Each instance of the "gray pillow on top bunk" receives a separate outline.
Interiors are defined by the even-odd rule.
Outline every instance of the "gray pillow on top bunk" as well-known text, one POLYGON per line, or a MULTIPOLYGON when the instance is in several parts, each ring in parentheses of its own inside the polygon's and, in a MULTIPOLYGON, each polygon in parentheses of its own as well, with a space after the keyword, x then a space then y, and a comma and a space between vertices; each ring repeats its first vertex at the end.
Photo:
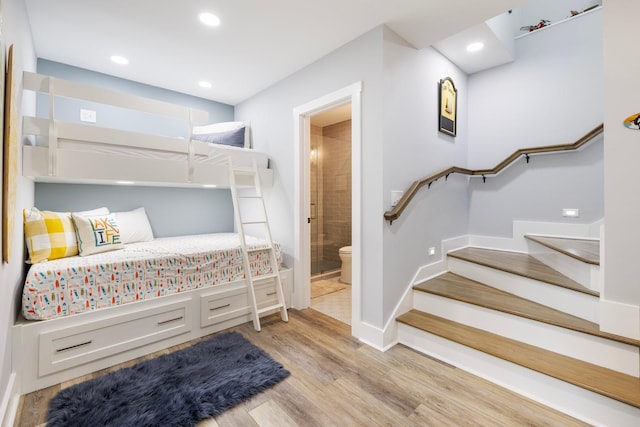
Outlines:
POLYGON ((239 129, 229 131, 205 134, 195 134, 191 137, 194 139, 210 143, 233 146, 243 148, 245 147, 245 131, 244 127, 239 129))
POLYGON ((194 126, 192 134, 192 139, 206 142, 243 148, 250 148, 250 144, 247 135, 248 128, 246 123, 239 121, 232 122, 223 122, 202 126, 194 126))

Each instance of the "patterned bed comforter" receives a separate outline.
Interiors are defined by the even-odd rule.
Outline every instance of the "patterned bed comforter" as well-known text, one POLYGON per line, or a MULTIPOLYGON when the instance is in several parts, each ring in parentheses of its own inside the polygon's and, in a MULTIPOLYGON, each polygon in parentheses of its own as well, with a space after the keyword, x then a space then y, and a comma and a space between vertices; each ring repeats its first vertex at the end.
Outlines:
MULTIPOLYGON (((82 257, 76 256, 32 265, 27 275, 23 291, 22 303, 24 318, 32 320, 44 320, 157 297, 245 279, 239 235, 232 233, 213 234, 160 238, 147 242, 143 242, 126 245, 124 249, 82 257)), ((271 273, 268 250, 249 252, 250 265, 253 276, 271 273)), ((249 249, 267 248, 267 243, 263 240, 246 236, 249 249)), ((281 252, 276 244, 277 259, 281 264, 281 252)))

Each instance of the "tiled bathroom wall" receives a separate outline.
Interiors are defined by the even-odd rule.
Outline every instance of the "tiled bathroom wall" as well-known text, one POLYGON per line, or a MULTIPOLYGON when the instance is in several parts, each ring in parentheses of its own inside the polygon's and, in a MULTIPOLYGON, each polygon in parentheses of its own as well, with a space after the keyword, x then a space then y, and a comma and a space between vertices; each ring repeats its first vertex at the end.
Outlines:
POLYGON ((322 136, 321 159, 323 181, 322 188, 322 218, 324 241, 322 247, 322 259, 339 262, 339 248, 351 245, 351 120, 338 123, 322 128, 322 136))

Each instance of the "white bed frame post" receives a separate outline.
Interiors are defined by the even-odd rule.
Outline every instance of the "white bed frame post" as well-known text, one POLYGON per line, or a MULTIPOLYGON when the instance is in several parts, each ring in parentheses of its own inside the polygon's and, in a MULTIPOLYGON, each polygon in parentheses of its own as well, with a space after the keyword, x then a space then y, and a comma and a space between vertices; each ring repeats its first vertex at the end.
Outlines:
POLYGON ((48 172, 49 176, 57 176, 57 160, 56 156, 57 152, 57 135, 54 114, 55 97, 54 90, 54 83, 50 76, 47 80, 49 103, 49 113, 48 146, 48 172))
POLYGON ((192 139, 192 135, 194 123, 194 112, 193 108, 189 108, 187 121, 188 123, 188 131, 187 135, 188 147, 188 161, 187 182, 193 182, 194 172, 194 149, 195 151, 194 142, 192 139))

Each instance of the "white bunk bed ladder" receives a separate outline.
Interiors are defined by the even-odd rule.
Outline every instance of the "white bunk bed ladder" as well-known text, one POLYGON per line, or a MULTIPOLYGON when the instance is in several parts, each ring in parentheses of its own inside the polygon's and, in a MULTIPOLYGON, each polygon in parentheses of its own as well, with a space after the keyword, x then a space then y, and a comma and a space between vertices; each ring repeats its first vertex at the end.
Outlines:
POLYGON ((283 322, 288 322, 288 317, 275 249, 272 238, 262 192, 258 168, 255 159, 252 167, 235 168, 230 157, 228 161, 229 169, 229 181, 234 209, 235 221, 239 236, 243 254, 243 263, 248 285, 248 292, 254 328, 257 332, 261 330, 260 315, 279 308, 283 322), (247 227, 259 227, 267 243, 270 256, 271 273, 257 276, 252 275, 249 256, 253 252, 262 251, 266 249, 247 249, 246 232, 247 227), (277 303, 269 306, 259 308, 257 304, 254 285, 256 281, 273 278, 275 282, 275 288, 277 296, 277 303), (246 220, 241 208, 243 200, 254 200, 250 207, 257 207, 258 212, 252 212, 253 217, 257 215, 257 219, 246 220), (251 178, 251 183, 247 188, 243 188, 242 194, 238 193, 237 177, 244 182, 251 178), (245 194, 246 190, 251 193, 245 194))

